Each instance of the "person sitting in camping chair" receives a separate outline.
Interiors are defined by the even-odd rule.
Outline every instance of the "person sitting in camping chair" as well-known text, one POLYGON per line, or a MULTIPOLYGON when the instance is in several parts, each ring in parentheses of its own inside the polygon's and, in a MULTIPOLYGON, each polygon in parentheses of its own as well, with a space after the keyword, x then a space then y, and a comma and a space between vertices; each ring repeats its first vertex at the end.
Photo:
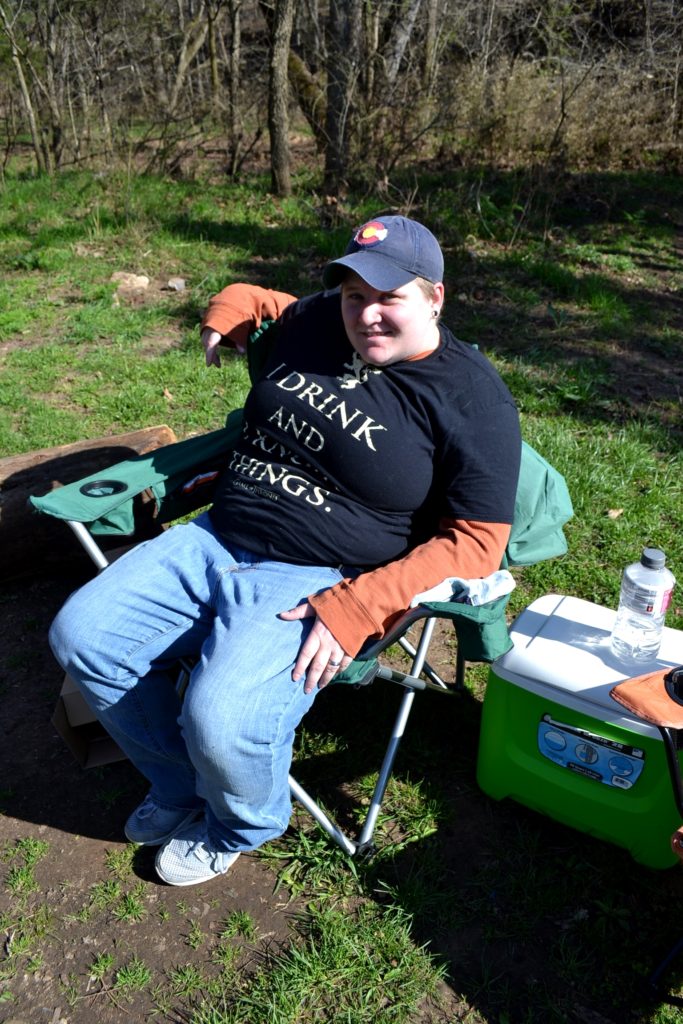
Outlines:
POLYGON ((224 874, 240 855, 285 832, 291 812, 288 778, 295 729, 319 691, 344 669, 369 638, 380 638, 416 595, 448 577, 481 578, 499 569, 512 523, 521 445, 518 415, 511 395, 483 353, 460 341, 439 321, 444 297, 442 249, 423 224, 398 216, 381 216, 357 230, 343 255, 323 269, 324 290, 303 299, 246 285, 231 285, 212 300, 201 331, 208 364, 218 362, 218 343, 241 347, 263 319, 276 318, 274 349, 245 402, 242 433, 219 480, 211 509, 130 551, 70 597, 52 625, 50 640, 56 658, 78 685, 96 716, 151 785, 149 793, 125 824, 125 836, 133 843, 158 847, 156 872, 168 885, 193 885, 224 874), (172 667, 186 657, 195 661, 182 701, 174 686, 172 667))

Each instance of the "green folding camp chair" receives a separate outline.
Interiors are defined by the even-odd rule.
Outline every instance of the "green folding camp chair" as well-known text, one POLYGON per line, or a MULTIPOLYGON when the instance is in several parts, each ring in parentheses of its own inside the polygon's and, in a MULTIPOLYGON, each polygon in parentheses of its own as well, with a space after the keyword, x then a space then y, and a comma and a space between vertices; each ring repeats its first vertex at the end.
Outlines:
MULTIPOLYGON (((313 816, 323 828, 349 855, 364 854, 372 850, 375 826, 416 692, 427 689, 450 696, 463 686, 466 662, 493 661, 511 647, 505 614, 509 594, 485 604, 472 605, 453 600, 426 601, 407 611, 382 640, 365 649, 344 672, 335 677, 335 684, 367 685, 377 678, 400 684, 404 691, 363 826, 357 839, 350 838, 333 822, 311 796, 290 776, 291 793, 313 816), (448 685, 430 666, 426 656, 437 619, 452 620, 457 638, 455 685, 448 685), (412 657, 408 673, 380 663, 380 654, 396 642, 412 657), (405 634, 417 621, 422 623, 419 640, 414 646, 405 634)), ((241 426, 241 411, 231 412, 224 427, 121 462, 103 472, 29 499, 35 510, 64 521, 72 529, 99 571, 110 563, 96 538, 105 536, 135 541, 136 517, 143 503, 153 502, 154 516, 160 527, 211 504, 214 483, 228 459, 241 426)), ((574 513, 564 479, 532 448, 523 442, 521 470, 516 499, 514 522, 505 558, 505 567, 527 565, 567 552, 563 526, 574 513)), ((254 337, 254 354, 249 355, 252 380, 263 360, 263 332, 254 337)), ((189 666, 181 666, 181 677, 186 678, 189 666)))

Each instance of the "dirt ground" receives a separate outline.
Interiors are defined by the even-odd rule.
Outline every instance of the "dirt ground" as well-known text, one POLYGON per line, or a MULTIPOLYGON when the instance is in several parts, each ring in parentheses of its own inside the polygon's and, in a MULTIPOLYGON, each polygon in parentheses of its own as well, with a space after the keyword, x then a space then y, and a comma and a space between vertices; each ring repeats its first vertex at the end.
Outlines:
MULTIPOLYGON (((8 970, 7 995, 0 999, 0 1020, 5 1024, 84 1024, 142 1020, 155 1009, 155 987, 149 984, 144 991, 115 991, 88 972, 98 956, 112 954, 119 969, 142 957, 157 982, 168 978, 170 971, 194 964, 211 973, 207 952, 233 914, 248 914, 252 925, 237 963, 247 971, 267 953, 287 943, 299 907, 286 891, 275 892, 276 871, 260 854, 243 856, 229 875, 200 888, 178 889, 160 884, 154 871, 154 850, 139 849, 130 866, 121 863, 123 852, 130 849, 121 832, 124 819, 146 792, 145 782, 126 760, 93 768, 82 768, 50 722, 63 678, 47 644, 47 626, 71 590, 91 575, 86 560, 6 584, 2 589, 2 707, 0 725, 5 767, 0 797, 0 868, 6 881, 0 892, 4 968, 17 953, 18 973, 8 970), (11 853, 25 840, 47 843, 47 853, 35 866, 36 891, 17 894, 7 884, 18 861, 11 853), (139 913, 119 916, 115 901, 105 908, 93 902, 95 893, 116 882, 132 898, 141 892, 139 913), (46 907, 50 917, 26 957, 21 955, 20 942, 46 907)), ((440 1009, 426 1012, 425 1021, 456 1020, 460 1001, 444 984, 440 1009)), ((436 644, 445 659, 452 660, 452 641, 436 644)), ((180 1020, 170 1008, 160 1019, 180 1020)))

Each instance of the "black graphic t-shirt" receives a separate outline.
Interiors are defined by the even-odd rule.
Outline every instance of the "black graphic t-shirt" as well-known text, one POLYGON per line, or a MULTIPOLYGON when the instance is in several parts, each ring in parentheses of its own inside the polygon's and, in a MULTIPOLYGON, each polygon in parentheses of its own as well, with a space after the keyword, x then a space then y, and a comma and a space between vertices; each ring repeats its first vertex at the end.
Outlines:
POLYGON ((365 569, 392 561, 434 534, 441 516, 499 523, 512 522, 519 456, 519 425, 513 400, 494 368, 482 354, 458 340, 442 325, 440 347, 426 357, 378 368, 365 364, 348 342, 341 319, 339 294, 322 293, 294 306, 279 330, 276 349, 246 400, 243 433, 218 484, 211 516, 217 531, 232 542, 264 557, 297 563, 354 566, 365 569))

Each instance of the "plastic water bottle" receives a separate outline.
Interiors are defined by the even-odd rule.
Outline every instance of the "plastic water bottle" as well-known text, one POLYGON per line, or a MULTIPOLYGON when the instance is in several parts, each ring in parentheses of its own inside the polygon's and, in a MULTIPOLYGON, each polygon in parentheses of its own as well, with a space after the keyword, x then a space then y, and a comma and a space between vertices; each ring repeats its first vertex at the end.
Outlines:
POLYGON ((628 565, 623 572, 617 616, 611 636, 611 650, 620 659, 642 662, 655 659, 659 651, 666 610, 669 606, 676 579, 665 565, 666 557, 663 551, 653 548, 645 548, 639 562, 628 565))

